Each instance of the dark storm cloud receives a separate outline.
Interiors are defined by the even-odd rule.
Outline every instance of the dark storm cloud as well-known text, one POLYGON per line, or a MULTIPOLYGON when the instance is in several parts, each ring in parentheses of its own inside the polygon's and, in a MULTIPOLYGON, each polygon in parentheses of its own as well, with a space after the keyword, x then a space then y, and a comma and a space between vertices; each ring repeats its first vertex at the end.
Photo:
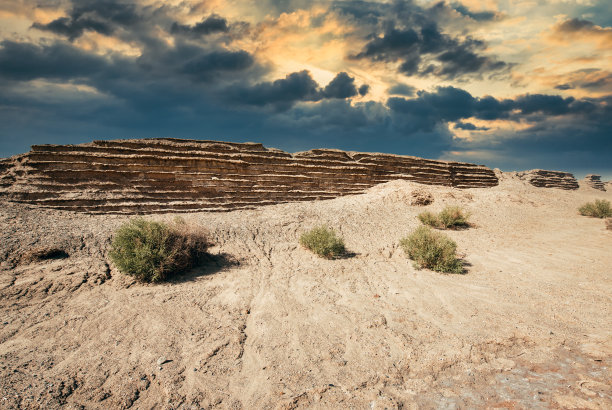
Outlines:
POLYGON ((247 52, 242 50, 234 52, 232 51, 224 50, 222 51, 215 51, 197 56, 186 62, 182 67, 180 71, 200 81, 209 81, 214 78, 219 73, 225 72, 242 71, 247 69, 254 64, 254 58, 247 52))
POLYGON ((363 85, 359 87, 358 91, 360 96, 364 96, 368 94, 370 87, 368 84, 363 84, 363 85))
POLYGON ((137 13, 135 5, 130 2, 123 2, 115 0, 80 0, 72 3, 72 9, 68 11, 69 16, 59 18, 47 24, 43 24, 35 22, 32 27, 41 30, 48 31, 65 36, 72 40, 78 38, 86 31, 93 31, 101 34, 108 35, 112 34, 117 27, 129 27, 138 23, 141 18, 137 13))
POLYGON ((462 130, 479 131, 485 131, 491 129, 487 127, 479 127, 471 123, 458 121, 455 125, 455 128, 462 129, 462 130))
POLYGON ((0 43, 0 76, 7 79, 26 81, 38 78, 67 79, 81 78, 89 76, 109 68, 108 60, 63 43, 57 43, 41 46, 28 43, 22 43, 5 40, 0 43))
POLYGON ((557 96, 537 94, 531 95, 519 96, 515 101, 514 106, 515 108, 520 110, 522 114, 526 114, 527 115, 535 113, 540 113, 553 116, 561 115, 569 113, 571 104, 576 100, 572 97, 564 98, 557 96))
POLYGON ((484 43, 470 38, 459 40, 441 33, 435 23, 429 23, 421 27, 418 31, 412 28, 400 29, 391 27, 381 35, 377 35, 367 42, 363 50, 359 53, 350 57, 354 59, 368 59, 375 62, 400 62, 399 71, 407 75, 419 75, 423 76, 431 74, 450 79, 469 74, 494 73, 509 68, 508 64, 490 57, 478 54, 478 50, 484 48, 484 43))
POLYGON ((11 80, 26 81, 38 78, 70 80, 77 80, 105 91, 126 81, 131 81, 131 87, 151 87, 148 83, 152 79, 157 78, 158 83, 162 84, 166 81, 179 81, 181 75, 186 77, 191 81, 208 81, 221 78, 231 73, 247 70, 254 65, 254 58, 245 51, 232 51, 223 49, 209 50, 197 46, 181 45, 171 48, 157 49, 137 58, 113 57, 102 57, 73 46, 69 43, 57 42, 47 45, 35 45, 28 43, 19 43, 6 40, 0 43, 0 76, 11 80), (173 78, 163 79, 170 74, 174 74, 173 78))
POLYGON ((550 117, 557 117, 571 114, 588 118, 592 115, 600 115, 605 107, 601 100, 576 100, 572 97, 565 98, 553 95, 531 94, 520 96, 512 100, 508 99, 500 100, 490 96, 479 98, 474 97, 464 90, 450 87, 438 87, 435 92, 420 91, 416 98, 410 99, 392 97, 388 99, 387 104, 392 113, 398 118, 409 119, 414 130, 432 131, 439 124, 449 122, 458 121, 472 117, 484 120, 506 119, 516 121, 527 121, 550 117))
POLYGON ((585 30, 591 30, 596 29, 595 24, 587 20, 583 20, 578 18, 573 18, 565 21, 561 23, 557 26, 557 30, 562 32, 571 33, 578 31, 585 30))
POLYGON ((575 88, 570 84, 558 84, 560 85, 557 85, 553 88, 560 90, 567 90, 575 88))
MULTIPOLYGON (((352 59, 394 63, 399 62, 398 71, 407 75, 427 76, 432 75, 450 79, 471 75, 493 74, 506 71, 511 68, 510 64, 498 60, 494 57, 481 54, 487 44, 468 35, 464 38, 454 37, 444 32, 440 25, 450 18, 465 20, 455 13, 453 17, 449 12, 450 8, 443 2, 438 3, 427 9, 420 6, 411 1, 397 1, 387 4, 364 2, 336 2, 333 7, 340 13, 355 19, 361 24, 360 32, 365 32, 364 37, 367 41, 361 51, 348 56, 352 59)), ((458 6, 461 15, 482 21, 495 18, 494 14, 472 14, 464 7, 458 6)))
POLYGON ((247 34, 249 27, 249 23, 242 21, 234 22, 230 24, 227 19, 216 14, 212 14, 201 21, 191 26, 186 25, 175 22, 170 26, 170 33, 176 35, 180 35, 198 38, 216 34, 232 34, 235 36, 241 36, 247 34))
POLYGON ((374 2, 357 0, 352 1, 348 0, 349 1, 334 1, 331 6, 331 9, 345 15, 355 19, 364 24, 375 24, 384 16, 388 13, 389 5, 374 2))
POLYGON ((214 14, 199 22, 192 26, 182 25, 174 22, 171 27, 171 33, 176 34, 187 34, 197 36, 203 36, 216 33, 225 33, 229 32, 230 28, 226 19, 214 14))
POLYGON ((388 90, 388 94, 391 95, 397 95, 410 96, 408 97, 414 96, 416 92, 416 88, 412 86, 404 84, 395 84, 395 85, 389 88, 388 90))
POLYGON ((272 82, 264 82, 251 86, 247 85, 241 86, 230 86, 224 93, 224 98, 229 101, 244 105, 259 106, 264 106, 268 105, 275 106, 278 110, 287 109, 298 101, 315 101, 321 98, 318 84, 311 76, 309 72, 305 70, 304 71, 292 73, 288 75, 283 79, 276 80, 272 82))
MULTIPOLYGON (((308 101, 313 102, 325 99, 347 99, 357 95, 358 91, 355 85, 355 79, 344 72, 338 73, 334 79, 322 89, 307 70, 291 73, 284 78, 270 82, 264 82, 253 85, 233 85, 222 91, 223 97, 226 101, 241 105, 260 107, 271 106, 280 112, 289 109, 296 103, 302 101, 308 101)), ((363 86, 359 89, 364 91, 363 86)))
POLYGON ((468 44, 462 44, 448 50, 438 55, 436 59, 442 63, 442 68, 437 71, 438 75, 449 78, 455 78, 465 74, 488 72, 498 72, 508 67, 505 62, 495 60, 485 56, 479 55, 473 51, 473 48, 468 44))
POLYGON ((476 112, 479 119, 487 120, 508 119, 514 107, 514 101, 509 99, 499 100, 491 96, 485 96, 474 101, 473 104, 476 112))
POLYGON ((612 89, 612 73, 608 73, 608 74, 594 80, 590 81, 584 81, 578 82, 578 86, 589 89, 612 89))
POLYGON ((474 12, 470 10, 462 4, 455 4, 451 7, 455 10, 461 14, 474 20, 479 22, 483 22, 495 20, 500 18, 498 14, 490 11, 474 12))
POLYGON ((323 96, 327 98, 337 98, 344 99, 352 97, 357 95, 358 93, 355 83, 355 79, 351 77, 345 72, 339 72, 336 76, 323 90, 323 96))

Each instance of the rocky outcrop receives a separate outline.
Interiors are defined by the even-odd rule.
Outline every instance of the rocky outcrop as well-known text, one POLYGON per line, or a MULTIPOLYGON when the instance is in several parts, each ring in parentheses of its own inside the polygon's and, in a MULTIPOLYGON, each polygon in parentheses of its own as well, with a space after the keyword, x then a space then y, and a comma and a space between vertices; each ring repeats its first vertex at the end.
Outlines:
POLYGON ((578 189, 579 186, 577 181, 573 174, 560 171, 553 171, 547 170, 536 169, 532 170, 520 172, 517 175, 522 179, 527 181, 532 185, 537 187, 556 188, 571 190, 578 189))
POLYGON ((79 145, 36 145, 25 155, 5 162, 0 195, 10 200, 48 207, 94 213, 129 213, 174 212, 197 210, 213 211, 249 208, 259 205, 332 198, 343 195, 360 193, 371 186, 392 180, 403 179, 428 184, 449 186, 462 188, 495 186, 499 182, 492 170, 484 166, 464 163, 430 160, 415 157, 373 153, 346 152, 338 150, 320 149, 291 154, 255 143, 236 143, 172 139, 142 139, 138 140, 97 141, 79 145))
POLYGON ((585 178, 581 181, 581 185, 584 185, 583 184, 592 188, 597 189, 602 191, 606 191, 605 183, 601 181, 601 175, 590 174, 585 176, 585 178))

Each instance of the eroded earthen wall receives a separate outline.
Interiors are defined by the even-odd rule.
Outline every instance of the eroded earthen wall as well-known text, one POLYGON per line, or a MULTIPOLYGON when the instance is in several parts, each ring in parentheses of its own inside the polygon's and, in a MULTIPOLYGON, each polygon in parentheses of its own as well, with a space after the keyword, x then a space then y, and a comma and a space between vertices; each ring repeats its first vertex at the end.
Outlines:
POLYGON ((0 164, 0 194, 12 200, 48 207, 96 213, 136 213, 205 210, 210 211, 249 208, 259 205, 284 202, 334 198, 343 195, 359 193, 374 185, 396 179, 403 179, 428 184, 465 188, 495 186, 499 182, 493 171, 485 166, 464 163, 430 160, 415 157, 387 154, 346 152, 337 150, 319 149, 293 154, 274 149, 266 149, 262 144, 168 139, 145 139, 137 140, 96 141, 79 145, 37 145, 28 153, 0 164))
POLYGON ((577 181, 573 174, 560 171, 553 171, 547 170, 536 169, 517 173, 519 177, 527 181, 535 187, 556 188, 571 190, 578 189, 579 186, 577 181))
POLYGON ((592 188, 597 189, 602 191, 606 191, 606 184, 602 181, 601 180, 601 175, 590 174, 585 176, 584 180, 581 181, 581 185, 583 183, 592 188))

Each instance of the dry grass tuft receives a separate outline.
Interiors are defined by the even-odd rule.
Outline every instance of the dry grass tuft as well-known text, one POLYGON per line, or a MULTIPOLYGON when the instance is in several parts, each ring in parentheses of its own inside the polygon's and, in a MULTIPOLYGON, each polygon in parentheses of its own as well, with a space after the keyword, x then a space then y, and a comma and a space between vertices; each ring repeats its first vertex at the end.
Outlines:
POLYGON ((119 270, 144 282, 159 282, 164 280, 169 276, 183 271, 195 265, 204 255, 210 245, 205 230, 187 225, 182 218, 177 218, 172 224, 168 224, 136 218, 121 226, 113 239, 110 257, 119 270))
POLYGON ((345 254, 345 246, 342 238, 337 237, 334 231, 324 226, 320 226, 312 229, 309 231, 301 235, 300 240, 301 245, 323 258, 332 259, 339 257, 345 254))
POLYGON ((605 218, 612 217, 612 207, 610 201, 604 200, 595 200, 594 202, 590 202, 585 204, 579 208, 579 213, 584 216, 587 216, 599 218, 605 218))
POLYGON ((419 220, 425 225, 441 229, 456 229, 469 227, 469 221, 468 223, 469 214, 465 213, 460 207, 454 206, 447 206, 437 215, 430 212, 424 212, 418 215, 419 220))
POLYGON ((408 257, 412 259, 418 268, 425 268, 440 272, 449 273, 464 273, 463 265, 456 255, 456 243, 440 232, 436 232, 425 226, 421 226, 408 236, 400 241, 400 245, 408 257))

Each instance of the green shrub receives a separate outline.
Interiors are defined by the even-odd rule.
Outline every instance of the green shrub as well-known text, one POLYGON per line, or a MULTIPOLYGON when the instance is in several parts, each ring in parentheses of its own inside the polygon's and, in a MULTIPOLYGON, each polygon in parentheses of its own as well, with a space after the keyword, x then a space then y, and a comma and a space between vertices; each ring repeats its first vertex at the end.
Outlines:
POLYGON ((468 220, 469 214, 463 212, 462 208, 455 206, 447 206, 437 215, 430 212, 424 212, 418 215, 418 219, 425 225, 442 229, 453 229, 470 226, 468 220))
POLYGON ((418 215, 418 219, 425 225, 427 225, 433 227, 438 227, 440 223, 437 215, 427 211, 422 213, 418 215))
POLYGON ((454 206, 447 206, 439 213, 438 218, 441 226, 445 228, 456 228, 465 227, 469 226, 468 219, 469 215, 464 213, 460 207, 454 206))
POLYGON ((345 246, 342 238, 337 237, 334 231, 324 226, 313 228, 313 229, 301 235, 300 240, 301 245, 318 255, 325 258, 332 259, 340 256, 345 253, 345 246))
POLYGON ((587 203, 580 207, 579 211, 581 215, 599 218, 603 218, 612 217, 612 209, 610 201, 604 200, 595 200, 595 203, 587 203))
POLYGON ((111 248, 110 257, 119 270, 144 282, 159 282, 171 275, 187 269, 195 264, 204 254, 209 245, 205 233, 202 229, 190 228, 182 219, 178 218, 171 225, 137 218, 126 223, 119 228, 114 237, 111 248))
POLYGON ((425 268, 440 272, 449 273, 464 273, 462 262, 456 257, 456 243, 442 233, 436 232, 425 226, 420 226, 411 234, 400 241, 400 245, 408 257, 412 259, 418 268, 425 268))

